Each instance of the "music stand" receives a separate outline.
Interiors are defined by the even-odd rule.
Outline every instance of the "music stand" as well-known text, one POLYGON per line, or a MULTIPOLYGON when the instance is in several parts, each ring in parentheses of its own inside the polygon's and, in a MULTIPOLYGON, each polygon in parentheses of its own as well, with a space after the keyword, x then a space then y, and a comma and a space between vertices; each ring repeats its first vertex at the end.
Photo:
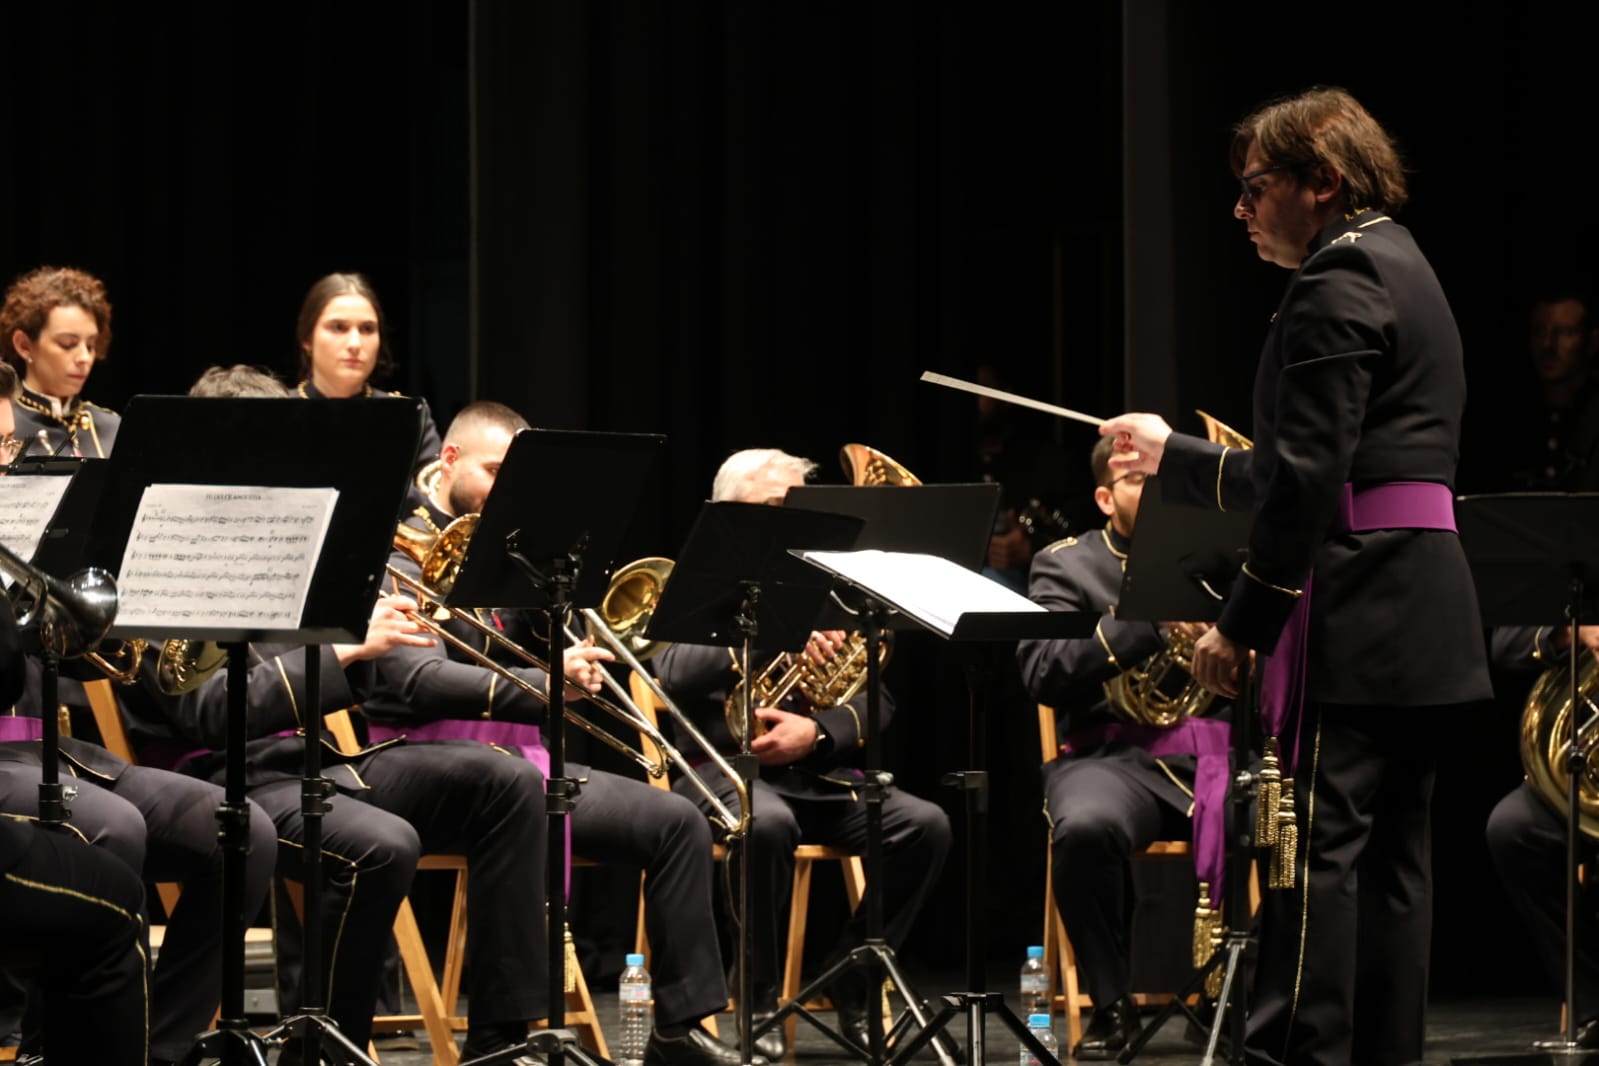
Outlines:
MULTIPOLYGON (((779 651, 803 647, 823 607, 832 582, 787 553, 796 544, 830 548, 849 547, 859 533, 862 520, 848 516, 736 502, 708 502, 700 510, 646 631, 650 639, 741 648, 741 674, 749 679, 752 649, 779 651)), ((749 964, 749 851, 743 840, 732 841, 739 849, 738 874, 737 1022, 741 1062, 753 1062, 753 982, 749 964)), ((751 685, 745 685, 738 741, 741 752, 730 761, 746 785, 748 824, 756 817, 753 783, 760 769, 751 749, 751 685)))
POLYGON ((1541 1043, 1533 1050, 1505 1055, 1457 1057, 1452 1062, 1497 1066, 1536 1066, 1599 1061, 1599 1052, 1577 1047, 1575 1036, 1579 1016, 1576 1001, 1576 911, 1579 894, 1580 781, 1588 774, 1589 753, 1574 742, 1579 695, 1578 624, 1595 617, 1599 593, 1599 494, 1520 493, 1457 498, 1456 522, 1476 586, 1484 626, 1545 625, 1558 616, 1566 618, 1570 628, 1568 656, 1570 710, 1566 740, 1568 785, 1566 823, 1568 872, 1566 902, 1565 985, 1566 1024, 1561 1038, 1541 1043))
MULTIPOLYGON (((886 628, 924 628, 951 642, 993 645, 1018 639, 1088 635, 1097 623, 1097 615, 1048 611, 991 580, 944 558, 927 554, 870 550, 852 553, 805 552, 800 556, 853 588, 868 639, 868 745, 873 744, 879 728, 878 649, 886 628)), ((910 1016, 920 1028, 906 1039, 909 1022, 903 1015, 889 1035, 903 1040, 886 1062, 903 1064, 943 1032, 953 1018, 964 1012, 968 1021, 967 1062, 985 1063, 986 1017, 995 1013, 1030 1053, 1049 1066, 1057 1062, 1005 1003, 1003 994, 987 992, 984 965, 987 934, 982 871, 986 870, 988 789, 986 751, 984 656, 974 653, 967 665, 969 696, 969 745, 975 769, 946 774, 943 781, 963 791, 968 825, 966 861, 966 991, 942 996, 940 1009, 924 1020, 914 997, 906 997, 910 1016)), ((987 530, 994 511, 971 509, 947 516, 953 522, 982 520, 987 530)), ((882 1061, 884 1039, 878 1027, 872 1026, 871 1061, 882 1061)), ((940 1045, 936 1052, 947 1065, 952 1056, 940 1045)), ((869 951, 871 964, 882 963, 882 955, 869 951)), ((869 750, 868 763, 876 766, 876 753, 869 750)), ((868 859, 880 849, 868 847, 868 859)))
MULTIPOLYGON (((512 440, 446 602, 452 608, 530 608, 547 614, 550 670, 560 673, 571 610, 598 605, 607 587, 615 556, 666 437, 656 434, 628 434, 524 429, 512 440)), ((605 1062, 582 1048, 574 1034, 565 1028, 565 900, 567 819, 578 797, 578 782, 566 776, 564 683, 550 678, 548 716, 541 737, 551 760, 545 795, 550 826, 546 880, 548 915, 549 1011, 547 1029, 530 1037, 526 1045, 470 1060, 477 1064, 506 1061, 528 1050, 546 1053, 550 1066, 560 1066, 566 1056, 587 1065, 605 1062)))
MULTIPOLYGON (((224 799, 217 811, 223 845, 223 951, 221 1009, 217 1030, 202 1035, 184 1063, 220 1057, 224 1065, 265 1064, 264 1041, 249 1030, 244 1011, 244 867, 249 841, 245 771, 247 658, 248 642, 267 640, 308 644, 361 641, 383 574, 393 538, 393 519, 408 483, 420 427, 420 401, 402 398, 285 402, 276 398, 207 398, 134 396, 123 415, 109 481, 87 549, 90 558, 111 569, 120 569, 141 499, 151 486, 182 485, 334 488, 338 495, 297 625, 267 627, 242 620, 220 625, 151 624, 112 628, 115 636, 213 640, 228 650, 228 703, 224 799), (239 449, 220 465, 214 453, 192 448, 194 439, 271 441, 271 448, 239 449)), ((305 1009, 272 1033, 305 1036, 313 1063, 325 1039, 344 1062, 371 1062, 328 1020, 322 1003, 319 925, 321 819, 329 793, 316 762, 320 747, 320 717, 305 715, 308 783, 302 793, 306 840, 305 1009)), ((314 649, 308 649, 308 689, 314 696, 319 682, 314 649)))
MULTIPOLYGON (((1171 621, 1214 622, 1225 604, 1227 593, 1245 558, 1253 515, 1166 504, 1156 475, 1146 481, 1116 609, 1117 618, 1158 623, 1171 621)), ((1223 1023, 1229 1025, 1231 1062, 1242 1063, 1247 999, 1238 971, 1253 936, 1245 855, 1253 845, 1253 822, 1248 816, 1256 779, 1246 764, 1255 744, 1255 677, 1247 669, 1240 681, 1240 695, 1231 716, 1229 782, 1225 812, 1226 882, 1223 889, 1228 936, 1191 978, 1119 1054, 1118 1062, 1130 1063, 1166 1021, 1180 1011, 1197 1027, 1205 1024, 1187 1005, 1187 998, 1201 989, 1215 968, 1223 968, 1222 986, 1202 1062, 1208 1066, 1216 1053, 1223 1023)))

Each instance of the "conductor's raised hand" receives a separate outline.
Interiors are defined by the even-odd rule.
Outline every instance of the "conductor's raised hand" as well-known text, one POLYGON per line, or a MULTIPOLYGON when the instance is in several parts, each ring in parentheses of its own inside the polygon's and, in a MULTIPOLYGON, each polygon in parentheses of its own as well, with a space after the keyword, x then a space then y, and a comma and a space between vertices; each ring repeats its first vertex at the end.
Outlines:
POLYGON ((1199 638, 1195 645, 1191 673, 1206 690, 1229 699, 1237 697, 1239 670, 1248 662, 1249 652, 1245 646, 1229 639, 1217 628, 1212 627, 1199 638))
POLYGON ((1156 474, 1158 470, 1167 440, 1173 431, 1161 416, 1149 413, 1126 413, 1107 420, 1099 428, 1100 436, 1111 436, 1114 442, 1109 464, 1112 474, 1116 477, 1132 473, 1156 474))

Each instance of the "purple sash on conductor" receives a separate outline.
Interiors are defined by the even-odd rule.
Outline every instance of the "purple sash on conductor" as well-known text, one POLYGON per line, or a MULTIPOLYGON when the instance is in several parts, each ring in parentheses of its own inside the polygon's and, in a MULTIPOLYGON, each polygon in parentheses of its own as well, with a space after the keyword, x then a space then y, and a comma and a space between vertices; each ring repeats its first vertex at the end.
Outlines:
MULTIPOLYGON (((1304 587, 1273 652, 1263 666, 1260 698, 1263 727, 1267 736, 1282 740, 1282 772, 1285 780, 1293 775, 1297 762, 1300 723, 1305 696, 1312 575, 1307 575, 1304 587), (1291 724, 1292 737, 1284 736, 1291 724)), ((1350 483, 1342 486, 1337 511, 1329 536, 1389 529, 1409 529, 1457 532, 1454 514, 1454 495, 1448 486, 1431 482, 1388 482, 1356 490, 1350 483)))
POLYGON ((1230 724, 1216 719, 1189 718, 1169 728, 1120 723, 1111 723, 1071 733, 1062 747, 1063 752, 1107 742, 1123 742, 1141 747, 1157 758, 1182 754, 1197 756, 1193 791, 1192 840, 1196 878, 1212 885, 1213 896, 1220 893, 1225 871, 1224 820, 1230 744, 1230 724))
MULTIPOLYGON (((526 724, 486 719, 439 719, 423 724, 400 729, 368 721, 368 735, 373 744, 398 739, 419 742, 458 740, 470 740, 498 747, 517 750, 547 778, 550 771, 549 752, 542 746, 540 727, 526 724)), ((569 816, 566 820, 566 893, 570 897, 571 865, 571 825, 569 816)))

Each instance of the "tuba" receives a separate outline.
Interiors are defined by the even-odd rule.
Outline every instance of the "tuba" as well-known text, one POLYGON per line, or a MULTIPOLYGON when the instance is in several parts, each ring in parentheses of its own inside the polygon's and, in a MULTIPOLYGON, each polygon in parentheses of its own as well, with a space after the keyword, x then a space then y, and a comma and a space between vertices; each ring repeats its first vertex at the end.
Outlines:
POLYGON ((886 454, 863 444, 851 443, 843 446, 840 451, 840 460, 846 475, 853 486, 919 486, 923 482, 905 467, 886 454))
MULTIPOLYGON (((1568 815, 1570 775, 1566 765, 1571 733, 1571 665, 1565 658, 1539 676, 1528 696, 1521 719, 1519 748, 1524 771, 1539 796, 1564 818, 1568 815)), ((1591 753, 1599 734, 1599 716, 1596 712, 1595 695, 1599 687, 1599 661, 1584 647, 1577 656, 1579 712, 1574 733, 1580 750, 1591 753)), ((1589 838, 1599 838, 1599 767, 1591 760, 1578 784, 1580 829, 1589 838)))

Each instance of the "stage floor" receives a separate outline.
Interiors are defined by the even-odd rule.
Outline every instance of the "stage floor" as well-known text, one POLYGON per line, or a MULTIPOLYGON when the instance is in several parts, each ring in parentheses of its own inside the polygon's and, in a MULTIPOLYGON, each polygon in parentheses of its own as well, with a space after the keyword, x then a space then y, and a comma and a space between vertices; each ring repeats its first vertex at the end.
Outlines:
MULTIPOLYGON (((1533 1040, 1556 1035, 1560 1007, 1553 997, 1437 1002, 1429 1011, 1429 1028, 1425 1064, 1443 1066, 1458 1057, 1526 1051, 1533 1040)), ((1134 1062, 1155 1066, 1198 1063, 1204 1047, 1186 1039, 1182 1023, 1173 1020, 1162 1029, 1134 1062)), ((819 1066, 855 1061, 840 1056, 832 1042, 802 1022, 799 1026, 798 1047, 788 1056, 788 1062, 819 1066)), ((1009 1066, 1018 1061, 1018 1044, 1002 1024, 992 1021, 988 1027, 988 1063, 1009 1066)), ((380 1052, 383 1063, 398 1066, 426 1066, 431 1060, 428 1051, 380 1052)), ((617 1032, 614 994, 602 1000, 602 1023, 607 1033, 617 1032)), ((1056 1016, 1056 1038, 1064 1040, 1064 1022, 1056 1016)), ((965 1028, 963 1023, 953 1029, 964 1045, 965 1028)), ((933 1055, 924 1053, 917 1061, 935 1062, 933 1055)), ((732 1027, 723 1021, 724 1033, 732 1027)))

